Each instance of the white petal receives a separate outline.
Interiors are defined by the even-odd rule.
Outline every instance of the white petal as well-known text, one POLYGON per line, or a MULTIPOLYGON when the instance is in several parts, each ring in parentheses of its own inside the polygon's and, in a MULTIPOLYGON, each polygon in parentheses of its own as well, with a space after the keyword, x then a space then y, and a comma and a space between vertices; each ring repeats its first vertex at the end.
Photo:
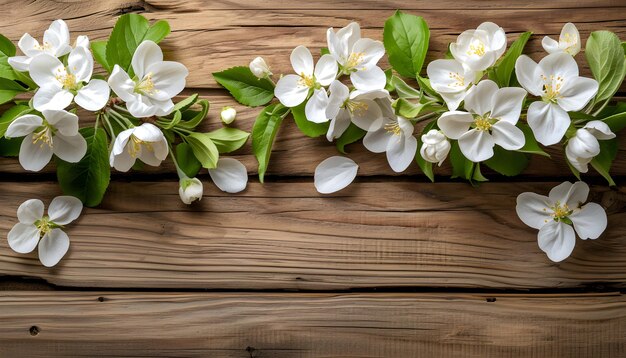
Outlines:
POLYGON ((550 201, 554 203, 558 202, 562 205, 565 204, 572 209, 578 208, 583 203, 586 201, 589 193, 589 188, 587 184, 581 181, 576 182, 573 184, 566 181, 553 188, 548 194, 550 201))
POLYGON ((110 92, 109 84, 103 80, 97 79, 93 79, 85 86, 80 89, 74 99, 79 106, 90 111, 96 111, 102 109, 106 104, 109 98, 110 92))
POLYGON ((173 101, 170 99, 163 101, 151 100, 152 105, 156 107, 155 115, 160 116, 164 116, 168 115, 173 111, 174 105, 173 101))
POLYGON ((345 40, 348 50, 352 49, 355 44, 361 37, 360 25, 356 22, 351 22, 351 23, 337 31, 337 35, 340 39, 345 40))
POLYGON ((93 58, 90 51, 84 47, 80 46, 71 51, 68 57, 68 70, 76 76, 76 82, 88 82, 92 75, 93 69, 93 58))
POLYGON ((85 156, 87 149, 87 142, 80 133, 72 136, 66 136, 58 132, 53 138, 54 143, 53 152, 56 156, 65 161, 71 163, 77 163, 85 156))
POLYGON ((376 66, 377 62, 382 58, 385 52, 384 46, 382 42, 374 40, 367 38, 363 38, 356 41, 352 49, 352 53, 363 54, 361 61, 357 70, 360 71, 360 67, 364 67, 367 71, 371 67, 376 66))
POLYGON ((580 210, 575 210, 573 214, 569 216, 569 217, 573 223, 574 228, 579 237, 584 240, 589 239, 596 239, 603 233, 607 226, 607 216, 605 210, 599 205, 595 203, 589 203, 583 206, 582 206, 580 210))
POLYGON ((570 140, 567 145, 565 151, 567 159, 573 167, 581 173, 588 173, 588 165, 593 158, 588 158, 578 157, 572 150, 571 145, 572 141, 570 140))
POLYGON ((338 70, 338 66, 336 61, 331 55, 327 54, 321 57, 315 67, 314 74, 316 81, 323 86, 327 86, 331 84, 335 80, 338 70))
POLYGON ((67 234, 60 229, 54 229, 43 237, 39 245, 39 258, 42 264, 47 267, 53 267, 59 262, 68 251, 70 242, 67 234))
POLYGON ((543 93, 543 83, 540 76, 540 71, 537 63, 525 55, 521 55, 516 61, 515 66, 515 72, 518 82, 530 93, 536 96, 541 96, 543 93))
POLYGON ((127 150, 123 150, 120 154, 115 155, 112 151, 110 158, 110 165, 118 171, 122 172, 126 172, 130 170, 135 163, 136 158, 131 156, 127 150))
POLYGON ((131 128, 123 131, 118 134, 114 141, 112 152, 114 155, 118 155, 125 151, 125 149, 130 137, 133 133, 135 130, 135 128, 131 128))
POLYGON ((45 86, 38 89, 33 98, 33 105, 35 109, 39 111, 50 110, 62 110, 69 106, 72 102, 74 95, 70 92, 53 85, 49 86, 45 86))
POLYGON ((460 104, 464 99, 467 93, 466 91, 462 91, 458 92, 441 92, 440 94, 446 103, 448 110, 452 111, 456 111, 458 108, 460 104))
POLYGON ((383 117, 382 110, 374 100, 360 100, 358 104, 362 107, 357 107, 354 111, 350 113, 352 117, 352 121, 355 125, 364 130, 368 131, 372 131, 377 130, 382 127, 383 121, 383 117))
POLYGON ((115 65, 111 74, 108 80, 108 84, 118 97, 127 102, 135 100, 134 90, 135 86, 135 82, 132 81, 129 76, 119 65, 115 65))
POLYGON ((274 91, 275 95, 284 106, 289 107, 295 107, 304 102, 309 92, 309 88, 302 84, 301 77, 297 75, 286 75, 279 80, 274 91))
POLYGON ((312 76, 314 71, 314 67, 313 58, 310 51, 304 46, 300 45, 293 50, 290 56, 290 60, 295 73, 299 75, 312 76))
POLYGON ((492 111, 496 93, 498 92, 498 86, 494 81, 488 80, 482 80, 468 91, 465 99, 464 108, 468 111, 481 116, 492 111))
POLYGON ((576 135, 569 140, 567 144, 567 148, 569 149, 569 152, 577 157, 588 158, 592 158, 596 156, 600 153, 601 148, 599 143, 597 139, 592 133, 587 130, 583 128, 576 131, 576 135))
POLYGON ((595 137, 600 140, 606 140, 611 139, 617 137, 611 130, 609 126, 604 121, 598 120, 594 120, 585 124, 584 128, 588 131, 595 137))
POLYGON ((504 121, 499 121, 491 127, 491 131, 494 142, 503 148, 507 150, 517 150, 523 147, 525 143, 525 137, 523 131, 514 125, 508 122, 504 121))
POLYGON ((473 117, 470 113, 459 111, 449 111, 451 112, 446 112, 441 115, 437 122, 438 126, 447 137, 453 139, 458 139, 469 130, 470 126, 474 121, 473 117))
POLYGON ((145 142, 159 142, 164 138, 163 134, 159 128, 153 124, 149 123, 144 123, 134 129, 133 135, 139 139, 145 142))
POLYGON ((345 101, 350 98, 350 92, 347 86, 337 80, 335 80, 330 84, 329 88, 330 94, 328 100, 328 105, 326 110, 326 114, 327 118, 333 119, 339 114, 340 110, 344 105, 345 101))
POLYGON ((53 46, 54 50, 52 54, 58 57, 62 56, 66 54, 70 51, 71 47, 69 46, 70 36, 68 27, 66 23, 62 20, 54 20, 49 27, 49 29, 44 32, 44 42, 47 42, 53 46))
POLYGON ((20 223, 29 224, 34 224, 38 220, 42 219, 44 212, 44 205, 42 201, 38 199, 29 199, 21 204, 18 208, 17 213, 17 217, 20 223))
POLYGON ((566 23, 563 27, 559 39, 559 45, 564 51, 574 57, 581 49, 581 44, 579 32, 575 25, 572 23, 566 23))
POLYGON ((39 42, 29 34, 25 33, 20 39, 18 43, 18 46, 26 56, 30 57, 34 57, 44 52, 40 48, 39 42))
POLYGON ((413 136, 399 136, 395 135, 389 139, 386 151, 387 161, 394 172, 399 173, 406 170, 415 158, 417 151, 417 139, 413 136))
POLYGON ((570 256, 575 246, 575 237, 574 230, 571 226, 561 222, 557 222, 552 220, 545 225, 539 230, 538 237, 538 244, 541 250, 545 252, 550 260, 555 262, 559 262, 570 256))
POLYGON ((209 169, 209 173, 216 186, 222 191, 230 193, 237 193, 243 191, 246 187, 248 179, 247 171, 244 165, 236 159, 230 158, 219 158, 216 168, 209 169))
POLYGON ((563 52, 559 52, 557 53, 549 54, 540 61, 538 65, 540 69, 546 77, 554 76, 555 77, 562 77, 566 81, 579 75, 578 65, 572 56, 563 52))
POLYGON ((80 215, 83 208, 83 204, 78 198, 71 196, 57 196, 52 201, 48 209, 50 220, 56 224, 61 225, 66 225, 77 219, 80 215))
POLYGON ((334 31, 332 27, 327 30, 327 43, 330 54, 334 57, 336 61, 344 65, 348 57, 348 53, 349 49, 348 47, 347 38, 340 38, 334 31))
POLYGON ((465 71, 461 63, 452 59, 438 59, 440 60, 435 60, 429 63, 427 67, 427 73, 433 89, 439 93, 444 93, 442 92, 451 93, 458 92, 465 89, 470 85, 464 77, 465 71))
POLYGON ((9 232, 7 236, 8 242, 9 247, 16 252, 21 254, 32 252, 37 245, 39 241, 40 236, 38 228, 34 224, 16 223, 13 227, 9 232))
POLYGON ((355 88, 361 91, 367 91, 380 90, 384 88, 386 83, 386 77, 384 72, 379 66, 373 66, 365 70, 361 70, 351 73, 350 78, 355 88))
POLYGON ((343 189, 349 185, 356 177, 358 169, 358 165, 352 160, 346 157, 338 156, 334 156, 324 160, 316 167, 314 175, 314 184, 318 192, 324 194, 328 194, 336 192, 343 189))
POLYGON ((547 211, 551 205, 548 197, 530 192, 525 192, 518 195, 517 200, 516 211, 519 218, 527 225, 535 229, 539 229, 545 225, 545 224, 553 219, 547 211))
POLYGON ((495 144, 494 138, 486 131, 472 129, 464 134, 458 139, 459 147, 465 157, 473 162, 480 162, 491 158, 494 154, 493 148, 495 144))
POLYGON ((326 109, 328 105, 328 97, 324 89, 315 90, 313 94, 306 104, 305 107, 305 115, 307 120, 316 123, 324 123, 328 121, 326 114, 326 109))
POLYGON ((331 120, 328 131, 326 136, 328 141, 332 141, 337 138, 339 138, 347 129, 351 123, 351 119, 349 114, 347 110, 342 109, 336 117, 331 120))
POLYGON ((380 128, 379 130, 368 132, 363 139, 363 145, 370 151, 374 153, 381 153, 386 151, 390 140, 398 140, 393 138, 395 136, 383 128, 380 128))
MULTIPOLYGON (((524 89, 516 87, 506 87, 498 90, 495 94, 493 100, 493 108, 491 112, 491 117, 506 121, 514 125, 516 124, 520 116, 524 99, 527 93, 524 89)), ((467 104, 467 97, 466 102, 467 104)))
POLYGON ((18 117, 10 123, 4 135, 8 138, 22 137, 27 135, 33 132, 43 124, 42 118, 36 115, 29 114, 18 117))
POLYGON ((169 99, 179 94, 184 89, 188 72, 187 68, 183 65, 181 63, 169 61, 164 61, 151 65, 148 69, 149 73, 152 73, 152 79, 155 91, 150 92, 147 95, 160 101, 169 99))
POLYGON ((65 73, 65 69, 60 60, 55 57, 48 54, 41 54, 32 59, 29 68, 29 73, 34 82, 41 87, 54 85, 57 89, 62 87, 59 81, 56 77, 60 73, 65 73))
POLYGON ((15 70, 20 72, 24 72, 29 70, 29 66, 32 59, 31 57, 25 56, 16 56, 8 58, 8 62, 11 67, 15 70))
POLYGON ((126 102, 126 106, 129 111, 131 115, 137 118, 141 118, 150 117, 156 115, 159 108, 153 102, 149 97, 138 95, 131 100, 126 102))
POLYGON ((556 100, 560 107, 567 111, 578 111, 585 107, 585 106, 596 94, 598 90, 598 82, 594 79, 582 77, 574 77, 566 80, 565 84, 560 93, 562 95, 556 100))
POLYGON ((162 52, 160 48, 154 41, 145 40, 138 46, 133 55, 131 62, 132 67, 136 76, 141 79, 148 73, 148 69, 151 65, 159 63, 163 61, 163 56, 162 52))
POLYGON ((80 47, 80 46, 84 47, 88 49, 90 48, 90 42, 88 36, 84 35, 79 35, 76 39, 75 43, 75 47, 80 47))
POLYGON ((68 112, 64 110, 43 110, 42 113, 46 119, 47 122, 53 127, 58 130, 59 133, 63 135, 70 136, 77 135, 79 128, 79 121, 78 116, 72 113, 68 112))
POLYGON ((559 47, 559 43, 555 40, 547 36, 545 36, 542 40, 542 46, 546 52, 550 53, 549 54, 557 52, 562 50, 559 47))
POLYGON ((50 161, 54 152, 51 147, 45 144, 41 145, 41 143, 33 143, 33 138, 32 134, 25 137, 21 145, 19 155, 19 161, 23 168, 30 171, 39 171, 45 167, 50 161))
POLYGON ((530 104, 527 113, 527 121, 532 130, 534 135, 538 142, 546 146, 558 143, 563 137, 571 122, 568 113, 555 104, 537 101, 530 104))

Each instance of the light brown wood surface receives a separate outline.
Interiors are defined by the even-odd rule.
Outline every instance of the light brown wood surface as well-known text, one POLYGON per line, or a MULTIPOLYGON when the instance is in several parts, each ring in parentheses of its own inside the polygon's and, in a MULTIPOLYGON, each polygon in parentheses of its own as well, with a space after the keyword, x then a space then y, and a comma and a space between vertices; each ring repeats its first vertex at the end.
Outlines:
MULTIPOLYGON (((0 357, 178 356, 183 357, 622 357, 626 356, 626 302, 622 293, 626 290, 626 193, 621 186, 611 190, 594 172, 587 176, 592 184, 591 199, 605 206, 609 215, 609 228, 599 240, 578 240, 572 258, 553 264, 537 246, 536 231, 525 226, 515 215, 515 196, 524 191, 543 193, 564 180, 572 180, 560 148, 550 148, 551 159, 535 157, 524 175, 513 179, 496 176, 478 188, 445 178, 451 173, 447 162, 438 171, 438 183, 430 184, 414 165, 399 177, 390 170, 384 155, 372 155, 359 144, 349 147, 350 155, 360 166, 358 179, 349 189, 324 197, 314 190, 312 173, 320 161, 338 152, 323 138, 306 138, 287 120, 278 135, 266 185, 259 184, 255 177, 256 165, 249 144, 233 155, 247 166, 252 178, 246 191, 232 196, 218 191, 204 170, 205 199, 189 208, 179 201, 176 175, 171 164, 141 173, 115 174, 103 205, 84 211, 80 220, 66 228, 71 238, 70 251, 57 267, 48 270, 39 263, 36 253, 21 255, 10 250, 5 239, 0 240, 0 357)), ((621 0, 573 1, 376 1, 196 0, 100 1, 0 1, 0 32, 16 42, 25 31, 38 38, 53 19, 65 18, 73 35, 87 34, 93 41, 106 38, 120 13, 139 12, 151 20, 167 19, 174 31, 162 44, 169 59, 182 61, 190 70, 185 94, 198 92, 212 103, 206 130, 219 127, 219 108, 233 104, 240 113, 235 126, 249 131, 259 110, 239 106, 216 83, 210 73, 235 65, 246 65, 254 56, 265 56, 275 73, 290 73, 289 55, 292 48, 303 43, 315 52, 325 45, 325 28, 345 26, 349 21, 360 21, 365 36, 381 39, 384 20, 398 8, 424 17, 431 27, 430 60, 441 57, 447 45, 462 31, 492 20, 505 28, 511 41, 524 31, 535 32, 525 52, 537 60, 542 56, 541 37, 557 37, 565 21, 575 22, 584 38, 593 30, 610 30, 626 41, 626 3, 621 0)), ((59 193, 52 166, 39 173, 24 173, 15 158, 0 158, 0 238, 16 223, 15 212, 21 201, 36 197, 48 202, 59 193)), ((626 176, 626 142, 622 141, 613 172, 620 185, 626 176)), ((582 53, 577 57, 583 74, 590 75, 582 53)), ((81 114, 82 123, 91 123, 94 118, 81 114)), ((626 96, 624 84, 618 98, 626 96)))

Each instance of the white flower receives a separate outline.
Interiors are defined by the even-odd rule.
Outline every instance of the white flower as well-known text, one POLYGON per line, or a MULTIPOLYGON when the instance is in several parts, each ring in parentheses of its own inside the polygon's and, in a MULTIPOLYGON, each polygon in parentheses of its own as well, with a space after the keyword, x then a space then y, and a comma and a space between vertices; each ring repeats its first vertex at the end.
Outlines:
POLYGON ((338 156, 334 156, 324 160, 316 167, 314 175, 314 184, 316 189, 319 193, 326 194, 334 193, 347 187, 356 177, 358 169, 358 165, 352 160, 346 157, 338 156))
POLYGON ((523 132, 515 126, 519 118, 526 93, 522 88, 510 87, 498 89, 496 83, 490 80, 484 80, 469 91, 465 99, 464 107, 469 112, 453 111, 444 113, 438 120, 437 125, 447 137, 458 140, 459 147, 465 157, 474 162, 479 162, 491 158, 494 154, 493 147, 497 144, 507 150, 516 150, 522 148, 525 142, 525 138, 523 132))
POLYGON ((86 153, 87 145, 86 141, 79 132, 78 118, 75 114, 64 111, 50 110, 42 111, 44 118, 33 114, 29 114, 18 117, 9 125, 5 134, 6 138, 25 137, 21 144, 19 155, 19 162, 25 170, 38 171, 45 167, 51 159, 53 154, 65 161, 73 163, 80 161, 86 153))
POLYGON ((44 266, 49 267, 56 265, 67 252, 70 244, 69 238, 62 228, 78 218, 82 210, 83 206, 80 200, 71 196, 60 196, 53 199, 48 210, 48 215, 44 217, 44 204, 39 199, 30 199, 21 204, 17 211, 19 223, 15 224, 8 234, 8 245, 15 251, 19 253, 31 253, 39 243, 39 259, 44 266))
POLYGON ((237 114, 237 112, 233 107, 227 106, 225 108, 224 106, 220 114, 221 119, 223 123, 228 124, 232 123, 235 119, 237 114))
POLYGON ((269 67, 265 61, 262 57, 256 57, 251 62, 250 61, 249 68, 254 75, 258 78, 265 78, 271 76, 272 74, 269 67))
POLYGON ((296 107, 305 101, 311 89, 313 94, 305 106, 305 114, 307 119, 312 122, 321 123, 327 121, 325 111, 328 99, 328 96, 323 86, 328 86, 335 78, 338 70, 336 62, 331 55, 323 55, 314 67, 313 58, 309 50, 303 46, 298 46, 292 52, 290 58, 293 69, 297 74, 290 74, 283 77, 278 81, 275 90, 275 94, 281 103, 287 107, 296 107))
POLYGON ((563 27, 560 34, 558 42, 550 37, 546 36, 542 39, 542 45, 545 51, 549 53, 565 52, 572 56, 574 56, 581 51, 581 42, 580 37, 577 27, 572 23, 566 23, 563 27))
POLYGON ((529 105, 527 121, 538 141, 545 146, 555 144, 561 140, 571 122, 567 112, 580 110, 596 95, 598 88, 598 84, 596 80, 579 76, 578 66, 573 57, 563 52, 551 54, 543 58, 538 64, 525 55, 519 57, 515 66, 515 70, 518 81, 530 94, 541 97, 542 101, 535 101, 529 105))
POLYGON ((498 58, 504 53, 507 43, 506 35, 503 29, 494 23, 490 22, 483 22, 477 29, 465 31, 459 35, 456 42, 450 44, 450 51, 455 59, 475 71, 483 71, 495 64, 498 58))
POLYGON ((586 173, 588 170, 588 165, 594 157, 600 153, 600 145, 598 140, 607 140, 617 137, 605 122, 599 120, 595 120, 587 123, 584 127, 577 130, 574 137, 569 139, 565 150, 568 161, 581 173, 586 173))
POLYGON ((196 178, 191 178, 185 177, 180 179, 179 184, 179 195, 183 203, 188 205, 197 200, 198 201, 202 199, 203 193, 203 185, 201 181, 196 178))
POLYGON ((84 35, 79 35, 76 40, 74 46, 74 47, 78 47, 80 46, 90 49, 90 42, 88 37, 84 35))
POLYGON ((8 63, 17 71, 29 71, 30 64, 33 58, 41 54, 48 54, 54 57, 60 57, 67 54, 71 51, 69 30, 66 23, 62 20, 54 20, 49 27, 44 33, 43 40, 43 44, 41 44, 29 34, 25 33, 18 42, 18 46, 25 56, 17 56, 8 58, 8 63))
POLYGON ((151 41, 143 41, 137 48, 131 60, 131 65, 135 75, 132 79, 120 66, 115 65, 108 82, 113 90, 126 104, 128 110, 133 116, 138 118, 168 115, 174 109, 173 97, 177 95, 184 89, 188 72, 187 68, 181 63, 170 61, 163 61, 163 54, 159 46, 151 41))
POLYGON ((168 151, 168 144, 166 139, 160 129, 151 123, 143 123, 142 125, 125 130, 119 133, 114 142, 113 148, 110 154, 110 165, 120 172, 127 172, 135 163, 136 159, 139 159, 146 164, 153 166, 159 166, 163 160, 167 157, 168 151))
POLYGON ((110 90, 105 80, 91 79, 93 68, 93 58, 89 49, 82 46, 78 46, 69 53, 67 68, 58 58, 48 54, 41 54, 33 58, 30 64, 30 75, 35 83, 40 87, 33 97, 33 107, 39 111, 48 110, 61 110, 69 106, 73 100, 84 109, 91 111, 96 111, 104 107, 109 98, 110 90))
POLYGON ((439 59, 429 63, 427 67, 427 74, 430 80, 430 84, 435 91, 440 94, 446 103, 449 110, 452 111, 456 110, 465 97, 468 89, 474 82, 477 78, 478 74, 456 60, 450 59, 439 59))
POLYGON ((328 48, 330 53, 340 65, 342 73, 350 76, 351 81, 356 88, 364 91, 384 89, 386 82, 386 77, 383 70, 377 66, 378 61, 381 59, 385 52, 382 42, 373 40, 368 38, 361 38, 360 28, 358 23, 353 22, 335 33, 333 28, 327 29, 327 38, 328 48))
POLYGON ((244 165, 236 159, 230 158, 219 158, 215 168, 209 169, 209 175, 217 187, 221 190, 228 193, 237 193, 242 191, 246 188, 248 179, 247 171, 244 165))
POLYGON ((329 87, 330 93, 326 110, 326 117, 332 120, 326 138, 330 141, 341 136, 348 127, 351 122, 360 128, 369 131, 379 130, 383 123, 383 115, 382 110, 375 100, 378 99, 389 98, 389 93, 385 90, 361 91, 357 90, 350 92, 347 86, 336 79, 329 87))
POLYGON ((392 169, 396 172, 401 172, 407 169, 411 162, 414 160, 417 149, 417 139, 413 136, 414 126, 409 120, 399 116, 392 118, 384 117, 382 127, 375 131, 368 132, 363 139, 363 143, 366 148, 372 152, 377 153, 386 152, 387 159, 392 169))
POLYGON ((431 163, 437 163, 439 167, 446 158, 451 148, 451 145, 447 137, 440 131, 435 129, 431 129, 425 134, 421 135, 422 146, 420 150, 420 153, 423 159, 431 163))
POLYGON ((539 230, 538 237, 539 246, 553 262, 560 262, 569 256, 575 247, 575 231, 582 240, 598 238, 607 227, 607 217, 603 208, 594 202, 583 205, 588 196, 589 188, 586 183, 580 181, 575 183, 565 182, 553 188, 550 192, 548 197, 529 192, 523 193, 518 196, 516 210, 519 217, 526 225, 539 230))

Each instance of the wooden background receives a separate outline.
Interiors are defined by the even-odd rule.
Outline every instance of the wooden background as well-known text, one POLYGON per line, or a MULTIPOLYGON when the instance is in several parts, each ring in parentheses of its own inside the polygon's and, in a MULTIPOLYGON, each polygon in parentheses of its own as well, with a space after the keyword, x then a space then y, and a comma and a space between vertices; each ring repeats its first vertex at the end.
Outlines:
MULTIPOLYGON (((552 149, 553 159, 535 158, 524 176, 512 179, 495 176, 479 188, 447 179, 449 166, 442 167, 438 183, 430 184, 414 165, 405 174, 393 175, 383 155, 371 155, 359 144, 350 147, 350 156, 361 166, 360 176, 349 189, 322 198, 312 186, 312 172, 319 162, 337 152, 326 140, 305 138, 287 121, 279 133, 265 186, 253 176, 246 192, 227 196, 212 186, 205 171, 201 177, 206 186, 204 200, 188 208, 178 200, 176 175, 170 164, 145 173, 115 174, 105 201, 97 208, 84 210, 82 218, 68 229, 72 243, 68 254, 53 270, 41 266, 35 253, 23 256, 10 251, 4 238, 14 223, 16 210, 22 201, 35 197, 48 201, 60 193, 52 167, 36 174, 25 174, 15 159, 0 159, 0 357, 107 356, 282 357, 626 357, 626 191, 622 186, 612 190, 594 174, 585 177, 592 185, 592 199, 607 207, 610 227, 599 240, 577 241, 573 255, 563 263, 553 264, 537 246, 536 232, 521 223, 515 213, 515 197, 524 190, 544 193, 565 179, 572 181, 560 151, 552 149)), ((264 55, 276 73, 291 71, 288 60, 291 49, 301 43, 315 49, 325 46, 326 27, 341 27, 353 20, 360 22, 365 36, 381 40, 384 21, 397 7, 425 18, 431 27, 431 59, 438 58, 457 34, 486 20, 503 25, 511 40, 526 29, 535 33, 526 51, 537 60, 542 54, 540 42, 544 35, 557 36, 564 22, 574 22, 585 39, 592 30, 608 29, 626 40, 626 4, 623 0, 507 1, 246 0, 220 1, 1 1, 0 32, 16 42, 25 31, 39 37, 53 19, 64 18, 73 35, 86 34, 93 40, 106 38, 119 14, 131 12, 169 21, 174 33, 162 43, 169 58, 183 62, 190 70, 187 93, 198 92, 213 104, 207 129, 219 126, 219 108, 228 103, 239 109, 238 127, 250 131, 256 112, 235 104, 215 82, 210 73, 234 65, 245 65, 256 55, 264 55)), ((625 140, 613 171, 619 185, 626 179, 625 140)), ((248 145, 236 154, 254 175, 257 167, 248 145)))

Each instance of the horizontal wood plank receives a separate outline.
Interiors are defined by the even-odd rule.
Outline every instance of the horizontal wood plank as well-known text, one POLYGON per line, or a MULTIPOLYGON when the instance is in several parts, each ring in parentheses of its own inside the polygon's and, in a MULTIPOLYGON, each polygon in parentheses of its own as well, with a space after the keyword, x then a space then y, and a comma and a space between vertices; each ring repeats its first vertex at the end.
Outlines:
POLYGON ((626 353, 626 298, 618 293, 575 295, 501 295, 439 294, 265 294, 66 292, 36 292, 0 291, 0 356, 56 357, 130 356, 225 357, 454 357, 623 357, 626 353))
MULTIPOLYGON (((154 183, 113 183, 102 205, 96 209, 86 209, 79 221, 67 227, 72 243, 68 254, 55 268, 47 269, 40 264, 35 253, 21 255, 10 250, 5 239, 0 240, 0 275, 37 277, 62 286, 111 287, 245 289, 346 289, 362 287, 414 287, 547 288, 583 287, 598 284, 621 288, 626 285, 626 247, 623 242, 626 231, 625 190, 614 191, 602 186, 594 187, 592 198, 609 209, 609 229, 597 240, 578 241, 572 256, 560 264, 552 263, 537 246, 537 231, 525 226, 515 214, 515 197, 522 191, 546 193, 557 183, 488 183, 478 188, 458 183, 431 184, 397 180, 361 181, 334 195, 322 196, 316 192, 311 181, 258 184, 253 181, 245 192, 235 195, 220 193, 204 176, 205 198, 189 208, 179 201, 177 181, 154 183)), ((60 192, 54 183, 25 183, 3 182, 0 189, 0 237, 4 237, 16 221, 16 209, 23 201, 35 197, 48 201, 60 192)))

